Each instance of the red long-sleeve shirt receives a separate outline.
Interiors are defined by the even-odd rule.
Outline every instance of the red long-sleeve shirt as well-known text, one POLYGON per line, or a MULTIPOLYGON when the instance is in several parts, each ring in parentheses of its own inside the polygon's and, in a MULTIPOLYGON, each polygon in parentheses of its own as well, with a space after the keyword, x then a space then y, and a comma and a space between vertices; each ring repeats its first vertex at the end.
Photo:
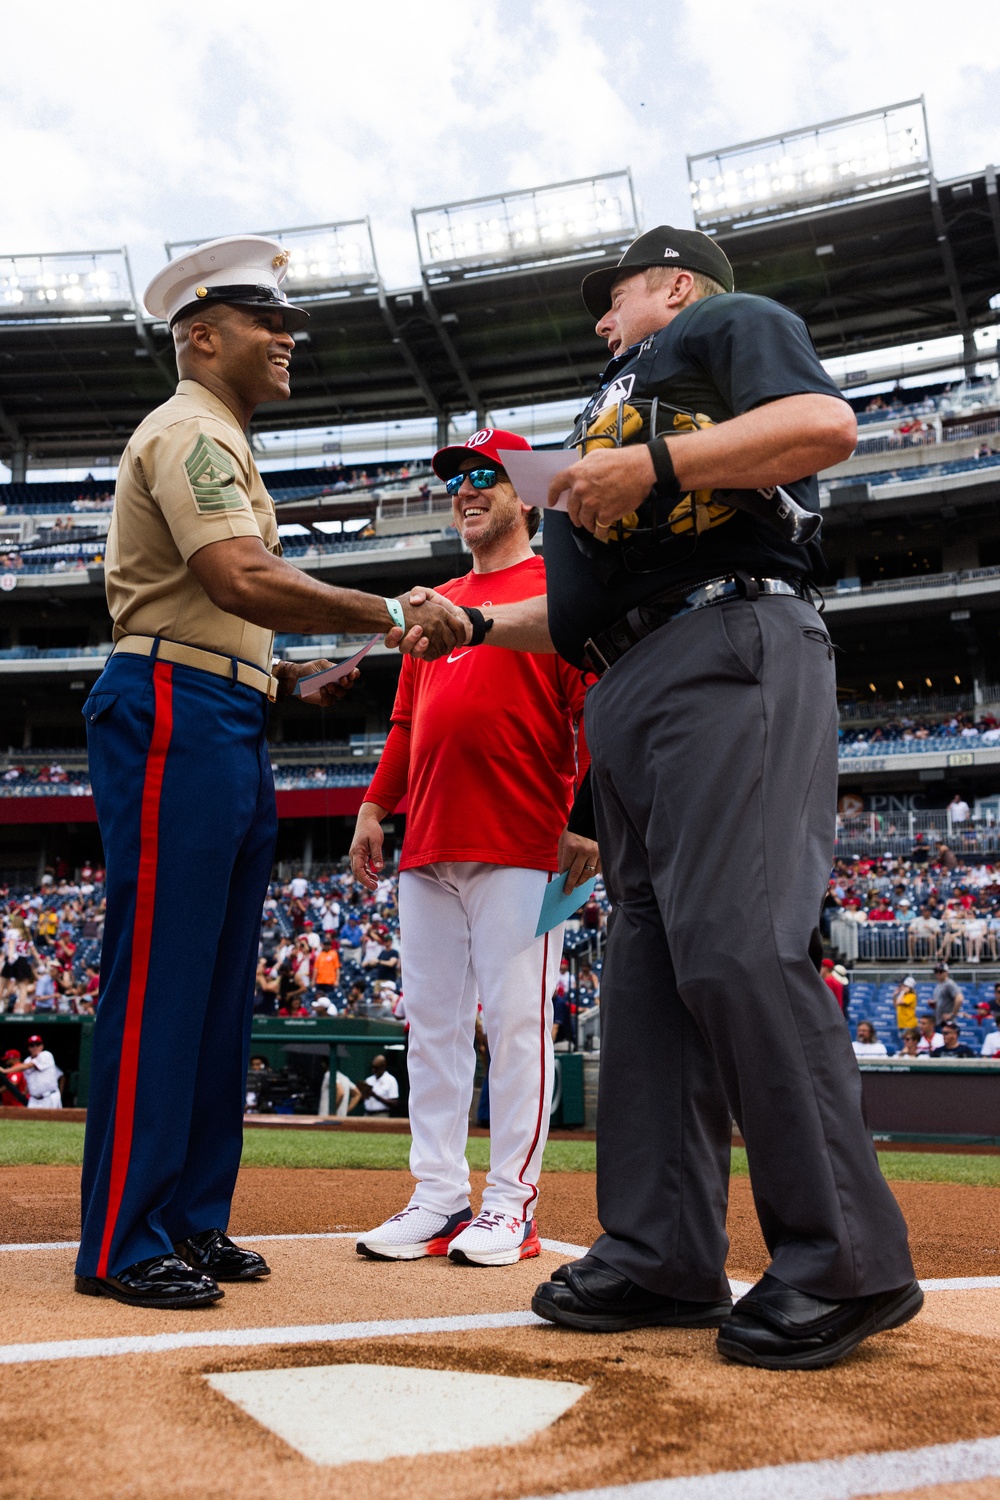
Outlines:
MULTIPOLYGON (((582 717, 585 688, 581 672, 555 655, 512 651, 484 644, 476 648, 460 647, 432 663, 404 656, 387 744, 365 799, 392 811, 407 793, 407 824, 400 863, 401 870, 441 861, 469 861, 555 871, 557 842, 568 816, 578 778, 588 762, 581 725, 578 745, 573 730, 582 717)), ((546 593, 543 559, 535 556, 511 567, 449 581, 438 590, 457 603, 488 609, 546 593)))

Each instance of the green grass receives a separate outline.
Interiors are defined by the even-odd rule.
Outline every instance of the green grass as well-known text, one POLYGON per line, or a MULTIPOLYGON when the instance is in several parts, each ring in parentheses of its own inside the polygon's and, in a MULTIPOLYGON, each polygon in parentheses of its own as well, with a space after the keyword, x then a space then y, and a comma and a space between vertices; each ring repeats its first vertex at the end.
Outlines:
MULTIPOLYGON (((309 1168, 407 1168, 410 1137, 402 1134, 292 1130, 253 1128, 245 1133, 243 1165, 309 1168)), ((84 1125, 70 1122, 20 1122, 0 1124, 0 1166, 81 1164, 84 1125)), ((1000 1186, 1000 1156, 909 1152, 884 1152, 880 1157, 883 1171, 890 1180, 1000 1186)), ((548 1172, 595 1171, 595 1144, 591 1141, 549 1141, 544 1160, 548 1172)), ((467 1143, 470 1166, 481 1171, 488 1166, 489 1139, 475 1136, 467 1143)), ((746 1151, 738 1148, 733 1150, 732 1175, 747 1176, 746 1151)))
POLYGON ((15 1123, 0 1122, 0 1166, 45 1165, 81 1165, 84 1125, 76 1123, 19 1121, 15 1123))

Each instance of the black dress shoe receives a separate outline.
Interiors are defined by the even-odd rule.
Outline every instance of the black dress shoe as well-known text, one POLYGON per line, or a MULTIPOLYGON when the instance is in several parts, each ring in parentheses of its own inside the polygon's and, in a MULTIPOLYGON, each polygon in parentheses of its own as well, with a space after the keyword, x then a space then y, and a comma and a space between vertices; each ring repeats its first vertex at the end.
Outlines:
POLYGON ((186 1308, 206 1305, 222 1299, 224 1292, 212 1278, 194 1271, 176 1255, 159 1255, 133 1264, 113 1276, 103 1277, 75 1276, 75 1290, 82 1294, 109 1297, 132 1306, 166 1308, 186 1308))
POLYGON ((771 1369, 815 1369, 833 1364, 848 1355, 865 1339, 878 1332, 899 1326, 913 1318, 923 1305, 923 1293, 916 1280, 898 1289, 841 1301, 831 1301, 798 1291, 767 1274, 740 1300, 716 1339, 719 1352, 730 1360, 771 1369))
POLYGON ((732 1300, 728 1297, 712 1302, 685 1301, 647 1291, 593 1255, 554 1270, 551 1280, 540 1285, 532 1299, 531 1308, 539 1316, 571 1329, 602 1333, 622 1331, 647 1326, 695 1328, 719 1326, 732 1312, 732 1300))
POLYGON ((176 1253, 190 1266, 217 1281, 230 1282, 256 1280, 270 1275, 270 1268, 262 1256, 255 1252, 238 1247, 221 1229, 209 1229, 192 1235, 175 1246, 176 1253))

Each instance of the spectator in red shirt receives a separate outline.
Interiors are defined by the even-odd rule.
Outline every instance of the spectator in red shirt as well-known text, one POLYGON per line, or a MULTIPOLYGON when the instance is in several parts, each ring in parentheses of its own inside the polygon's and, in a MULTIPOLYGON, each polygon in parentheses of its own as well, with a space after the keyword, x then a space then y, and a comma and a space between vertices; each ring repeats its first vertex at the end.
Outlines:
POLYGON ((73 941, 69 930, 64 928, 60 932, 54 946, 54 954, 57 961, 61 966, 72 965, 77 946, 73 941))
POLYGON ((834 973, 834 963, 832 959, 823 959, 821 967, 821 976, 835 997, 842 1012, 844 1008, 844 986, 834 973))
MULTIPOLYGON (((25 1075, 22 1071, 14 1071, 4 1075, 0 1073, 0 1107, 26 1107, 28 1100, 25 1075)), ((22 1061, 20 1052, 16 1049, 9 1049, 4 1054, 3 1063, 8 1069, 22 1061)))

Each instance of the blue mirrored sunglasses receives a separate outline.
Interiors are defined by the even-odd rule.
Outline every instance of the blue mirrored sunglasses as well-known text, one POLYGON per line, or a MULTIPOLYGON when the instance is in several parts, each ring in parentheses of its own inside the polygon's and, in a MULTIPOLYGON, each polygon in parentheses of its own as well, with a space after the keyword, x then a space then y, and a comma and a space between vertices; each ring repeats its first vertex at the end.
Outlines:
POLYGON ((446 490, 449 496, 457 494, 466 478, 476 490, 484 490, 494 487, 500 478, 500 471, 495 468, 482 468, 458 474, 446 481, 446 490))

